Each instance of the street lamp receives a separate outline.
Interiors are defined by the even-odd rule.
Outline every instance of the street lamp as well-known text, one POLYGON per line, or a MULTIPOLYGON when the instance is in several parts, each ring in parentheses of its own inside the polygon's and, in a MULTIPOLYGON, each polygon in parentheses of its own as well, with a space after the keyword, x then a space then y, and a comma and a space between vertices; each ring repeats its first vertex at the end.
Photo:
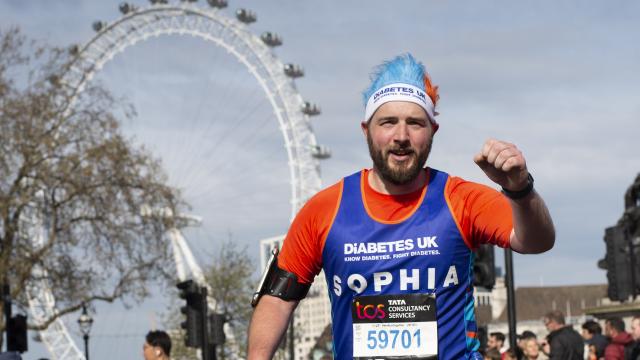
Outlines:
POLYGON ((87 304, 83 303, 82 308, 82 312, 80 316, 77 320, 82 334, 83 334, 84 343, 85 347, 85 354, 86 360, 89 360, 89 346, 88 348, 89 335, 93 321, 93 317, 92 319, 87 312, 86 305, 87 304))

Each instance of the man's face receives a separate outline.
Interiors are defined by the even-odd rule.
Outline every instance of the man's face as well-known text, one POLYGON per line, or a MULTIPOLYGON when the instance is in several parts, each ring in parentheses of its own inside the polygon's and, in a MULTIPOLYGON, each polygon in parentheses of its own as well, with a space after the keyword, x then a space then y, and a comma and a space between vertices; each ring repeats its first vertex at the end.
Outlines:
POLYGON ((156 347, 154 347, 146 342, 145 342, 143 346, 143 354, 144 360, 154 360, 159 358, 159 356, 158 352, 160 352, 160 350, 156 347))
POLYGON ((539 355, 539 346, 536 340, 534 339, 529 339, 527 341, 526 339, 524 346, 523 351, 528 357, 536 359, 539 355))
POLYGON ((555 330, 558 328, 558 324, 553 320, 546 318, 544 318, 543 323, 544 321, 545 328, 550 332, 555 330))
POLYGON ((581 334, 584 340, 590 340, 593 336, 593 334, 589 333, 585 328, 581 329, 581 334))
POLYGON ((489 349, 494 348, 499 350, 502 346, 502 343, 498 340, 497 340, 495 336, 491 336, 490 334, 488 341, 487 342, 487 346, 489 349))
POLYGON ((375 168, 383 179, 395 185, 402 185, 407 184, 414 180, 420 173, 425 164, 431 149, 433 134, 433 128, 424 110, 419 105, 409 102, 393 101, 384 104, 376 111, 368 124, 362 123, 362 129, 366 136, 370 154, 375 168))
POLYGON ((640 340, 640 319, 633 319, 631 323, 631 334, 634 340, 640 340))
POLYGON ((610 337, 613 336, 612 331, 613 330, 609 321, 605 321, 605 324, 604 329, 605 335, 610 337))

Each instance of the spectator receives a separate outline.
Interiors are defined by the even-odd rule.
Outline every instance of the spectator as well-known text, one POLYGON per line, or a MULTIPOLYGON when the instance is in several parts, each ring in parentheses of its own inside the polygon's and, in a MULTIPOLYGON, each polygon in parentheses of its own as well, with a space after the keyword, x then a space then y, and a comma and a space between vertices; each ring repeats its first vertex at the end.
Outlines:
POLYGON ((514 350, 518 359, 522 359, 524 356, 524 352, 525 342, 531 339, 533 339, 537 340, 537 338, 536 334, 531 331, 527 330, 526 330, 522 332, 522 334, 517 337, 517 346, 514 350))
POLYGON ((630 334, 625 331, 625 325, 623 321, 620 317, 611 317, 605 321, 605 334, 611 338, 611 342, 606 347, 604 356, 605 360, 626 360, 627 356, 625 356, 625 348, 629 346, 629 352, 633 346, 633 340, 630 334))
POLYGON ((606 337, 602 333, 602 328, 596 321, 590 320, 585 322, 582 326, 581 334, 587 346, 590 345, 594 345, 596 351, 596 355, 597 359, 604 357, 604 353, 605 349, 609 342, 606 337))
POLYGON ((518 341, 518 345, 520 348, 524 348, 524 342, 527 340, 532 339, 536 339, 537 341, 537 337, 536 334, 531 331, 527 330, 526 330, 522 332, 522 334, 517 337, 518 341))
POLYGON ((545 326, 550 333, 547 335, 547 339, 549 352, 548 356, 550 360, 584 360, 584 347, 582 337, 570 326, 565 325, 564 313, 557 311, 551 311, 545 315, 544 320, 545 326))
POLYGON ((159 331, 151 331, 146 335, 145 342, 143 346, 143 354, 144 360, 170 360, 171 345, 172 346, 170 337, 166 332, 158 330, 159 331))
POLYGON ((495 349, 499 351, 499 353, 505 352, 502 349, 504 345, 505 337, 504 333, 498 332, 493 332, 489 334, 489 338, 487 344, 487 349, 495 349))
POLYGON ((632 318, 631 325, 631 335, 634 341, 633 348, 630 355, 630 360, 640 360, 640 316, 637 315, 632 318))
POLYGON ((588 347, 587 351, 587 355, 585 358, 585 360, 597 360, 601 359, 601 358, 597 356, 597 351, 595 345, 591 344, 588 344, 587 347, 588 347))
POLYGON ((535 337, 533 338, 528 338, 525 340, 523 340, 523 347, 522 345, 523 355, 524 355, 522 359, 527 360, 536 360, 540 357, 539 350, 539 345, 536 338, 535 337))
POLYGON ((502 360, 517 360, 516 354, 514 350, 512 349, 508 349, 503 355, 502 360))
POLYGON ((498 349, 494 348, 488 348, 484 357, 485 360, 501 360, 501 355, 498 349))

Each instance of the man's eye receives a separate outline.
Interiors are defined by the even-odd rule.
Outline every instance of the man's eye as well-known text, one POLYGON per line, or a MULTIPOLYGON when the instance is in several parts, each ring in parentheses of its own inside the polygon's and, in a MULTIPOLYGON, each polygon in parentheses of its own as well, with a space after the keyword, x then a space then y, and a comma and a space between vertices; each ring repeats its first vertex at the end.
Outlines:
POLYGON ((426 126, 426 122, 415 120, 417 121, 412 121, 408 122, 408 125, 413 126, 420 127, 424 127, 426 126))

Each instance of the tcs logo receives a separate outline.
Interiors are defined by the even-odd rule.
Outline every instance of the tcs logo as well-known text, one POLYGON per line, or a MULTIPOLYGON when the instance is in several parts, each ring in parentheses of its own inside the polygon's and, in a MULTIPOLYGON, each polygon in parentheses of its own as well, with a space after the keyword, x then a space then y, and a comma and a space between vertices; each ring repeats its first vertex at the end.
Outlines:
POLYGON ((384 304, 372 305, 374 304, 362 305, 358 302, 356 302, 356 314, 359 319, 372 319, 376 318, 383 319, 386 317, 386 313, 384 310, 384 304))

